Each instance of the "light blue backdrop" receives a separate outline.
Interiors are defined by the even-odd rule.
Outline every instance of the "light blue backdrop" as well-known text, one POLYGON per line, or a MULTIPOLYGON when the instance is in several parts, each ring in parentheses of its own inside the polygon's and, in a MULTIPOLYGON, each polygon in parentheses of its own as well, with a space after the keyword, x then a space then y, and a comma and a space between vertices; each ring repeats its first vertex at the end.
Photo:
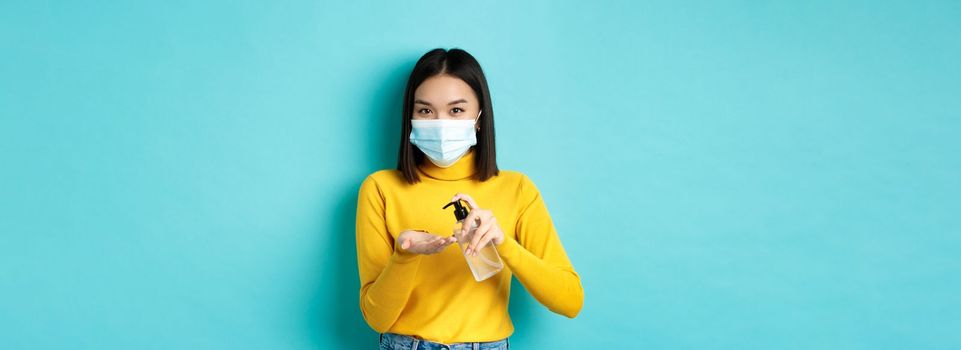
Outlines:
POLYGON ((294 349, 375 348, 377 335, 365 325, 358 308, 353 222, 359 182, 372 170, 394 167, 401 93, 409 70, 420 55, 433 47, 462 47, 476 55, 488 73, 495 105, 500 165, 527 173, 539 186, 586 290, 585 308, 575 320, 549 313, 515 283, 511 310, 517 329, 512 339, 515 349, 609 347, 657 349, 928 349, 961 347, 961 156, 961 6, 958 2, 874 1, 586 2, 328 2, 172 1, 100 3, 3 0, 0 5, 0 346, 5 349, 294 349))

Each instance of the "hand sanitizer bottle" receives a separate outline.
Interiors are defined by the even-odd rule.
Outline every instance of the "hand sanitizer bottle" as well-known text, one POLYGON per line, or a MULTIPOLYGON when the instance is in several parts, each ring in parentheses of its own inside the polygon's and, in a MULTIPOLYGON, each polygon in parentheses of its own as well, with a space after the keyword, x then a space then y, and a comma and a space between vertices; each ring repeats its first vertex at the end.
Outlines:
POLYGON ((454 236, 457 240, 459 246, 476 281, 480 282, 498 273, 503 267, 503 263, 496 250, 493 241, 489 241, 486 245, 478 249, 477 256, 463 254, 467 246, 471 241, 476 230, 477 226, 476 222, 469 223, 465 223, 464 219, 468 216, 468 212, 464 206, 458 201, 448 203, 443 208, 445 209, 452 205, 454 206, 454 214, 457 221, 453 229, 454 236), (461 234, 461 230, 464 225, 468 225, 469 228, 465 234, 461 234))

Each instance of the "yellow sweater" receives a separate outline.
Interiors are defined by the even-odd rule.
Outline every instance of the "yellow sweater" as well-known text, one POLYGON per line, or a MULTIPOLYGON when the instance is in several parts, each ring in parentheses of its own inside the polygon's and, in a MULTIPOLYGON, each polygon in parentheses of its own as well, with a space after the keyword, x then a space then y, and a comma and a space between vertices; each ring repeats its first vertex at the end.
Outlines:
POLYGON ((528 177, 518 172, 501 170, 499 175, 483 182, 474 179, 474 150, 470 151, 450 168, 441 168, 426 160, 419 168, 420 183, 409 185, 398 170, 382 170, 369 175, 360 186, 356 222, 356 242, 360 284, 360 308, 367 323, 376 331, 412 335, 441 343, 494 341, 510 336, 514 328, 508 313, 511 276, 515 276, 534 298, 554 312, 572 318, 581 310, 584 298, 580 278, 569 260, 538 190, 528 177), (399 232, 410 229, 420 229, 442 236, 450 236, 456 222, 451 209, 441 209, 458 192, 470 194, 481 207, 492 211, 505 236, 504 242, 496 247, 506 266, 501 272, 481 282, 475 281, 459 248, 455 244, 434 255, 420 255, 404 252, 394 244, 399 232))

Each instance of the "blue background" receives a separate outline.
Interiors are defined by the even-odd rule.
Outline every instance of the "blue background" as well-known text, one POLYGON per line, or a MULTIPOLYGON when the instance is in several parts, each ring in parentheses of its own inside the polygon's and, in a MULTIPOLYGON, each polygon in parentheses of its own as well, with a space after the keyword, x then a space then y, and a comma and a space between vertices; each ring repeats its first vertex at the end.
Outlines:
POLYGON ((961 347, 961 201, 961 6, 958 2, 878 1, 577 2, 513 1, 391 3, 226 1, 70 2, 2 0, 0 8, 0 345, 6 349, 278 349, 375 348, 377 336, 360 317, 354 242, 354 218, 358 185, 369 172, 394 166, 403 84, 417 57, 433 47, 464 47, 478 58, 487 72, 495 104, 500 167, 525 172, 538 184, 586 290, 585 309, 573 320, 546 311, 515 282, 511 310, 517 329, 511 341, 517 349, 622 346, 655 349, 928 349, 961 347))

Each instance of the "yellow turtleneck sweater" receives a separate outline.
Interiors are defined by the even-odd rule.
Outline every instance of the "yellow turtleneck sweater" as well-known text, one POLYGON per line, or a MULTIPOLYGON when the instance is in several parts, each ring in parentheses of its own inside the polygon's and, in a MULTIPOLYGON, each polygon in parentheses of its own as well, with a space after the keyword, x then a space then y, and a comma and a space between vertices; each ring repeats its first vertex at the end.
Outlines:
POLYGON ((367 323, 376 331, 411 335, 441 343, 494 341, 510 336, 514 328, 508 313, 511 276, 515 276, 534 298, 554 312, 572 318, 582 309, 584 295, 580 280, 563 247, 539 191, 527 176, 519 172, 501 170, 499 175, 482 182, 474 179, 474 149, 449 168, 441 168, 426 160, 418 168, 421 182, 410 186, 398 170, 381 170, 370 175, 362 182, 359 192, 356 225, 357 256, 360 279, 360 308, 367 323), (421 255, 404 252, 394 244, 399 232, 411 229, 420 229, 442 236, 450 236, 456 221, 451 208, 441 209, 457 193, 465 193, 473 197, 480 207, 492 211, 505 237, 504 242, 496 247, 506 266, 501 272, 481 282, 475 281, 457 243, 436 254, 421 255))

